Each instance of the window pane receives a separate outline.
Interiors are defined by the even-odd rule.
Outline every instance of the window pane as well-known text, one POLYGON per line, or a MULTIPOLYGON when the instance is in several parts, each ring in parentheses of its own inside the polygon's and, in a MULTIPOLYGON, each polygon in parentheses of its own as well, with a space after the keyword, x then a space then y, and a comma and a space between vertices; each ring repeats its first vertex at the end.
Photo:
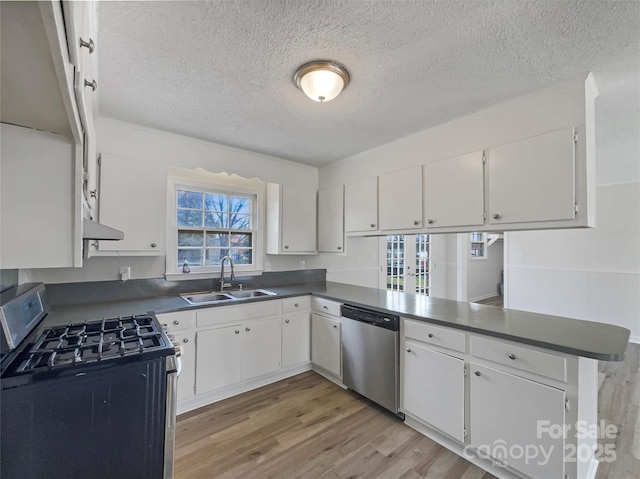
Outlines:
POLYGON ((237 234, 233 234, 231 237, 231 247, 252 247, 252 235, 237 234))
POLYGON ((191 266, 202 266, 202 249, 178 249, 178 265, 179 267, 183 265, 185 260, 187 260, 191 266))
POLYGON ((250 214, 250 209, 251 203, 248 198, 236 197, 229 197, 230 204, 229 211, 235 213, 250 214))
POLYGON ((223 257, 229 255, 229 250, 226 248, 206 248, 206 265, 220 265, 221 261, 223 257))
POLYGON ((206 247, 221 247, 225 248, 229 246, 229 235, 225 233, 214 233, 208 232, 206 236, 206 247))
POLYGON ((195 247, 204 245, 204 232, 200 231, 195 232, 193 231, 178 231, 178 246, 186 246, 195 247))
POLYGON ((202 209, 203 201, 203 193, 195 192, 188 191, 178 190, 177 195, 177 200, 178 208, 185 208, 202 209))
POLYGON ((250 220, 250 216, 241 214, 231 213, 229 220, 230 220, 230 224, 229 228, 233 230, 246 230, 251 229, 250 220))
POLYGON ((252 249, 248 248, 231 248, 231 256, 235 264, 252 264, 252 249))
POLYGON ((177 210, 177 222, 178 226, 202 227, 202 222, 203 220, 202 215, 202 211, 184 210, 177 210))
POLYGON ((228 211, 227 196, 225 195, 209 194, 205 194, 205 209, 208 210, 221 212, 228 211))
POLYGON ((224 229, 228 229, 228 215, 224 213, 219 212, 215 212, 205 211, 205 227, 209 228, 224 229))

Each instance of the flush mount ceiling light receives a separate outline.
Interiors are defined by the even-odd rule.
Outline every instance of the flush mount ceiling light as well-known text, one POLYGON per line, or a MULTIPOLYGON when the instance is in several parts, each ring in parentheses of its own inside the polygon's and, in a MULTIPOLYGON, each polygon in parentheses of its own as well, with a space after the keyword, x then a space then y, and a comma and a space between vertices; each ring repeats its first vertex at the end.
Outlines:
POLYGON ((337 63, 330 61, 312 61, 299 67, 295 74, 294 79, 297 86, 311 99, 318 102, 326 102, 331 100, 338 96, 343 89, 349 84, 350 76, 345 67, 337 63))

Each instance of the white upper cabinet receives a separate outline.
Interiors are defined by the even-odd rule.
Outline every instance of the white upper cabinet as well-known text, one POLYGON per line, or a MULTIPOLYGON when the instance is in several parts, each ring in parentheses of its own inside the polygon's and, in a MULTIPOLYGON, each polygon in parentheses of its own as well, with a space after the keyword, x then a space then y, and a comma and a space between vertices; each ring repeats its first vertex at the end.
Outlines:
POLYGON ((379 221, 381 230, 413 229, 422 227, 422 165, 379 175, 379 221))
POLYGON ((318 252, 344 252, 344 190, 343 185, 324 189, 318 191, 318 252))
POLYGON ((316 253, 316 191, 312 189, 268 183, 267 188, 267 254, 309 254, 316 253))
POLYGON ((572 220, 575 218, 575 137, 573 128, 567 128, 489 149, 487 161, 487 178, 488 220, 491 225, 544 221, 572 220))
POLYGON ((479 151, 456 157, 424 164, 424 206, 425 228, 432 228, 483 225, 484 218, 483 152, 479 151))
POLYGON ((345 206, 345 232, 361 232, 374 231, 378 229, 378 181, 377 177, 372 177, 346 184, 344 196, 345 206))
POLYGON ((99 218, 101 223, 120 230, 124 233, 124 239, 120 241, 100 241, 98 251, 102 252, 144 256, 165 254, 166 230, 167 178, 166 167, 157 165, 153 161, 128 158, 107 154, 102 154, 100 162, 100 177, 99 218))

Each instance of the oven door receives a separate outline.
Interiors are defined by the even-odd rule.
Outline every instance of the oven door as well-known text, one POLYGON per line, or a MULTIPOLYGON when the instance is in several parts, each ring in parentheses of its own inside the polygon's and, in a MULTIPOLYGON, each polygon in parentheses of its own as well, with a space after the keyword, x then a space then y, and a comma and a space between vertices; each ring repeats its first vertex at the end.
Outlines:
POLYGON ((180 358, 173 355, 167 357, 167 386, 166 409, 165 436, 164 474, 163 479, 174 479, 174 474, 175 435, 176 429, 177 395, 177 383, 178 377, 181 367, 180 358))

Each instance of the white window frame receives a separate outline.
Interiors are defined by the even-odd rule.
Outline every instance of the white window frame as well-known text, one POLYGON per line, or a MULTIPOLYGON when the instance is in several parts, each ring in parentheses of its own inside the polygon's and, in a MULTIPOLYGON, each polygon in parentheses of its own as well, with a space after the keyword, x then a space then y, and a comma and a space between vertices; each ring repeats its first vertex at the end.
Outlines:
POLYGON ((249 196, 253 198, 251 212, 253 259, 254 263, 250 265, 236 264, 234 268, 235 272, 244 276, 259 275, 263 273, 265 241, 265 183, 256 179, 247 179, 224 173, 210 173, 203 170, 186 170, 174 169, 179 171, 169 172, 167 191, 167 231, 166 278, 173 280, 182 280, 212 278, 220 274, 220 265, 191 267, 191 271, 187 273, 182 272, 182 265, 177 264, 178 253, 177 196, 177 191, 182 190, 228 194, 233 195, 249 196))
POLYGON ((488 248, 487 233, 483 232, 470 232, 469 235, 469 257, 473 260, 486 260, 488 256, 488 248), (482 250, 484 254, 481 256, 473 256, 473 244, 482 244, 483 246, 482 250), (473 235, 477 235, 477 233, 481 235, 482 239, 478 241, 473 239, 473 235))

